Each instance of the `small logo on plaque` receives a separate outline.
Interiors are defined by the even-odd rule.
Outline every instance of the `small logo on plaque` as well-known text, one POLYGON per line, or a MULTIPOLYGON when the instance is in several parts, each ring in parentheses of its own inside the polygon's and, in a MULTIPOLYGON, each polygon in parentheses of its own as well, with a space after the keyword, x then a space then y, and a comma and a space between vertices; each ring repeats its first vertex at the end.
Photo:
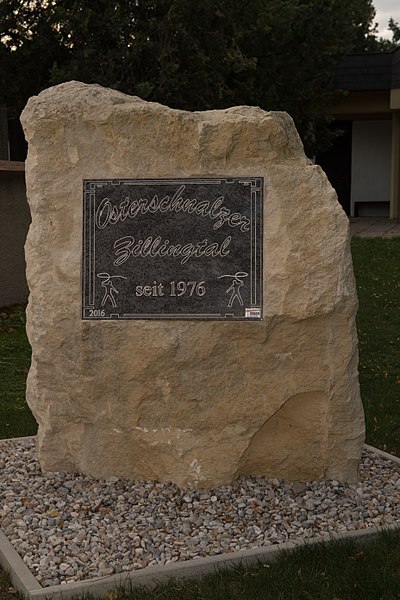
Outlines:
POLYGON ((263 179, 259 177, 241 177, 221 179, 121 180, 84 180, 83 290, 83 319, 165 319, 258 320, 262 318, 262 235, 263 179))
POLYGON ((261 317, 261 309, 259 308, 246 308, 245 311, 245 317, 247 318, 251 318, 260 319, 261 317))

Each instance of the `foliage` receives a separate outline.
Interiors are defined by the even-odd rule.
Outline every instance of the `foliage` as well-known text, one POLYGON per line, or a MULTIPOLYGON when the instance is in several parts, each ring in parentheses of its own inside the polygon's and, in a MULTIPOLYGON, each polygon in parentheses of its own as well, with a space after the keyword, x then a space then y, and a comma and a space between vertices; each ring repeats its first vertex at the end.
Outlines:
POLYGON ((260 105, 264 109, 286 110, 293 116, 310 154, 314 152, 317 139, 326 135, 324 109, 331 100, 330 83, 333 69, 339 58, 352 50, 361 48, 374 33, 372 22, 375 15, 371 0, 278 0, 249 0, 244 7, 241 0, 107 0, 2 0, 0 11, 0 58, 2 65, 0 76, 0 104, 5 103, 18 114, 29 96, 50 85, 73 79, 105 85, 177 108, 200 110, 240 104, 260 105))
POLYGON ((58 37, 56 28, 49 18, 49 10, 50 4, 37 0, 0 0, 0 102, 9 106, 9 116, 17 117, 29 97, 38 93, 50 84, 49 74, 55 61, 60 60, 63 49, 58 42, 58 37))
POLYGON ((398 49, 400 46, 400 25, 393 18, 389 18, 388 28, 390 31, 392 36, 391 40, 382 38, 378 39, 378 51, 382 51, 389 52, 398 49))
POLYGON ((391 32, 392 36, 392 43, 396 45, 397 47, 400 46, 400 26, 398 22, 397 22, 392 18, 390 18, 389 21, 388 27, 391 32))
POLYGON ((376 53, 387 52, 392 52, 400 47, 400 25, 392 18, 390 18, 388 24, 388 28, 391 33, 391 39, 388 38, 378 37, 376 27, 372 30, 370 34, 365 37, 363 42, 360 47, 356 46, 355 51, 360 52, 376 53))

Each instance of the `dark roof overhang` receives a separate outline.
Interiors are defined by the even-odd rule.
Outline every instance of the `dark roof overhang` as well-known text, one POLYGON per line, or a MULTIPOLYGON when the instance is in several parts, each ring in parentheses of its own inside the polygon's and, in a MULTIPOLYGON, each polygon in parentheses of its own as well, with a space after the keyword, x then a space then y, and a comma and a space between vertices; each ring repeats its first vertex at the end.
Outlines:
POLYGON ((368 53, 348 55, 335 69, 333 85, 334 89, 338 89, 354 91, 391 90, 391 89, 400 88, 400 48, 390 53, 366 54, 368 53))

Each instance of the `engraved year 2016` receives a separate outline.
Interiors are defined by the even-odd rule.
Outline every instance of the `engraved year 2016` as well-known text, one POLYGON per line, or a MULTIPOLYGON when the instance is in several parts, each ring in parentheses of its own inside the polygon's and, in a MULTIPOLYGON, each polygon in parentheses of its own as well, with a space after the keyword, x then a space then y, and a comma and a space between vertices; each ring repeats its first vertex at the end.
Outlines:
POLYGON ((161 297, 167 295, 171 297, 177 297, 187 295, 191 297, 194 296, 203 297, 206 293, 205 281, 186 281, 183 280, 179 281, 171 281, 167 284, 159 283, 155 281, 150 285, 136 285, 135 292, 137 297, 145 296, 148 297, 161 297))
POLYGON ((89 309, 89 317, 104 317, 105 315, 105 310, 103 309, 89 309))

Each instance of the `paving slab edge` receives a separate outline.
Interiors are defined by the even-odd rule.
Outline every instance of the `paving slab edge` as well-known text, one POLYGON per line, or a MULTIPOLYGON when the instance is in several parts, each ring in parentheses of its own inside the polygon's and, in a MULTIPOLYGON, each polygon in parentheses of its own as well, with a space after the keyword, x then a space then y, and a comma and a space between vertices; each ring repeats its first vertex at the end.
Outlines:
MULTIPOLYGON (((242 550, 234 553, 203 557, 182 562, 145 568, 127 573, 63 584, 43 588, 25 564, 0 528, 0 564, 10 575, 12 585, 29 600, 44 600, 48 599, 57 600, 73 598, 89 594, 95 597, 103 596, 113 589, 124 586, 134 586, 144 585, 150 588, 170 579, 191 578, 197 578, 215 571, 241 564, 249 565, 261 562, 272 562, 283 552, 306 545, 337 540, 353 539, 361 543, 383 531, 390 531, 400 529, 400 522, 384 526, 371 527, 359 530, 353 530, 332 534, 326 534, 310 539, 242 550)), ((365 449, 388 459, 395 463, 400 465, 400 458, 366 444, 365 449)), ((27 436, 22 438, 11 438, 0 442, 27 440, 36 436, 27 436)))

